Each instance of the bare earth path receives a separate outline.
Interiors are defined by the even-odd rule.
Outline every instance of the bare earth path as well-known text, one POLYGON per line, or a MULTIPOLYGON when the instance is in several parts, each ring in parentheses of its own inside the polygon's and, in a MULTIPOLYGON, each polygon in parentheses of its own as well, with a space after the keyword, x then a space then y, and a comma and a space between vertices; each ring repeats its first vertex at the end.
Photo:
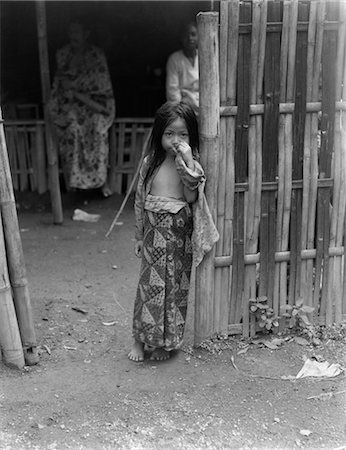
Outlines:
POLYGON ((245 353, 237 354, 247 343, 235 338, 223 343, 210 344, 195 350, 188 344, 170 360, 162 363, 133 363, 126 358, 131 342, 131 317, 140 261, 133 254, 134 217, 131 200, 120 219, 123 225, 116 227, 108 240, 104 236, 121 201, 120 196, 104 200, 95 194, 88 197, 75 195, 64 197, 65 221, 64 226, 54 226, 46 199, 20 199, 19 218, 35 320, 35 326, 41 355, 39 364, 21 372, 9 368, 0 363, 0 449, 269 449, 321 448, 346 450, 346 387, 345 376, 324 380, 309 378, 294 381, 284 380, 281 376, 296 375, 303 365, 303 357, 317 355, 332 363, 337 362, 346 367, 345 338, 324 340, 322 347, 300 346, 294 340, 288 341, 278 350, 272 350, 262 345, 250 345, 245 353), (71 221, 74 207, 102 215, 98 223, 71 221))

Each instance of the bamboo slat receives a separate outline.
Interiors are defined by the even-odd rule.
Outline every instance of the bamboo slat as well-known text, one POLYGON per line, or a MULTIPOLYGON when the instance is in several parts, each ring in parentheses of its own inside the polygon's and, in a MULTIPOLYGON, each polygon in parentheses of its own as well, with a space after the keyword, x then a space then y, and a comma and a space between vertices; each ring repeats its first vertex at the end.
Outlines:
MULTIPOLYGON (((258 242, 260 204, 261 164, 262 143, 260 138, 261 134, 262 124, 258 117, 251 116, 249 126, 248 153, 248 178, 249 188, 246 218, 246 231, 245 254, 257 252, 258 242)), ((267 1, 255 1, 253 5, 252 21, 253 23, 251 39, 250 96, 250 103, 252 104, 262 100, 263 70, 263 65, 265 44, 267 11, 267 1)), ((256 297, 257 290, 256 275, 256 265, 245 266, 244 297, 243 328, 243 336, 248 335, 250 326, 252 336, 254 330, 253 323, 253 317, 249 316, 249 304, 248 299, 256 297)))
MULTIPOLYGON (((220 234, 220 238, 216 245, 215 254, 217 256, 223 255, 223 250, 225 234, 224 229, 225 222, 226 198, 226 180, 227 176, 226 155, 227 151, 226 140, 227 118, 220 117, 220 137, 219 160, 219 181, 217 187, 217 228, 220 234)), ((229 276, 229 268, 228 267, 215 270, 214 312, 214 331, 222 335, 227 335, 228 331, 228 317, 229 301, 224 298, 228 294, 229 276)), ((225 103, 227 99, 227 58, 228 36, 228 6, 229 4, 227 0, 223 0, 220 4, 220 100, 221 104, 225 103)))
MULTIPOLYGON (((322 107, 321 130, 320 171, 320 177, 330 177, 331 169, 331 161, 334 144, 334 128, 335 112, 334 103, 336 95, 335 89, 336 59, 336 40, 337 36, 335 31, 325 31, 323 40, 322 63, 322 107)), ((317 211, 318 217, 317 226, 318 240, 322 239, 320 255, 322 256, 321 260, 322 276, 322 285, 320 305, 320 318, 325 319, 325 324, 331 324, 333 313, 331 302, 328 302, 329 282, 329 258, 328 249, 330 237, 330 224, 329 215, 331 196, 330 188, 319 189, 318 196, 318 207, 317 211)), ((336 12, 327 4, 327 16, 336 12)))
MULTIPOLYGON (((233 244, 234 230, 234 207, 235 185, 235 143, 236 121, 236 117, 228 117, 226 124, 226 140, 227 144, 226 163, 226 170, 227 176, 225 180, 225 213, 224 230, 223 253, 230 256, 234 254, 233 244)), ((227 50, 227 61, 238 61, 238 56, 239 36, 238 32, 239 28, 239 2, 236 0, 231 0, 228 5, 228 27, 227 50)), ((236 64, 228 64, 226 80, 227 84, 226 89, 226 94, 227 102, 231 105, 236 105, 236 99, 237 73, 236 64)), ((228 323, 231 313, 231 308, 233 303, 232 294, 232 280, 233 266, 223 272, 222 287, 227 296, 228 308, 224 310, 227 318, 228 323)), ((223 314, 223 327, 226 320, 223 314)))
MULTIPOLYGON (((335 112, 334 158, 332 167, 334 182, 332 201, 332 207, 330 237, 329 245, 334 246, 343 241, 343 236, 341 231, 343 227, 345 212, 345 201, 346 191, 345 186, 346 182, 345 178, 346 169, 343 157, 344 150, 342 147, 342 131, 341 126, 342 116, 342 112, 335 112)), ((330 259, 328 278, 329 278, 328 289, 328 302, 332 308, 332 316, 331 320, 336 323, 341 323, 342 319, 342 263, 343 257, 335 257, 330 259)), ((337 37, 336 60, 336 76, 335 80, 336 96, 336 100, 342 98, 343 91, 345 46, 346 30, 346 4, 341 2, 339 15, 341 24, 338 31, 337 37)))
MULTIPOLYGON (((289 200, 290 198, 290 186, 286 180, 291 177, 290 173, 287 169, 287 165, 290 161, 287 154, 289 153, 286 148, 286 125, 287 119, 286 115, 281 114, 279 119, 278 142, 278 181, 277 204, 276 231, 276 251, 286 250, 287 246, 284 231, 284 215, 287 215, 287 210, 285 202, 287 195, 287 190, 289 190, 289 200)), ((292 68, 288 66, 288 58, 290 30, 295 29, 292 25, 292 2, 285 1, 283 7, 283 19, 281 43, 280 74, 280 102, 286 102, 288 70, 292 73, 292 68)), ((287 268, 287 263, 276 264, 275 269, 275 274, 273 298, 273 305, 275 313, 280 314, 281 306, 286 304, 287 298, 286 286, 287 268)))
MULTIPOLYGON (((278 145, 277 137, 279 125, 280 77, 280 33, 272 33, 267 39, 264 73, 264 91, 265 107, 263 129, 263 144, 262 155, 263 159, 262 172, 262 181, 274 181, 277 173, 278 145)), ((274 283, 275 273, 275 246, 276 242, 275 229, 275 193, 271 192, 263 192, 261 202, 260 248, 260 271, 259 296, 267 296, 269 305, 273 306, 274 283)), ((268 21, 280 20, 280 5, 275 3, 269 3, 268 8, 268 21)))
MULTIPOLYGON (((303 172, 303 178, 302 211, 308 211, 311 200, 310 196, 310 181, 312 177, 311 162, 311 147, 312 149, 311 134, 312 127, 311 118, 311 114, 307 114, 305 120, 304 149, 303 172)), ((308 36, 307 63, 306 90, 306 98, 307 102, 312 101, 312 89, 313 75, 314 59, 316 40, 317 8, 317 2, 310 4, 308 36)), ((305 304, 312 306, 312 294, 311 277, 312 273, 307 261, 301 261, 300 294, 304 299, 305 304)), ((301 246, 302 249, 306 249, 308 244, 308 236, 309 216, 302 213, 301 246)))
MULTIPOLYGON (((220 116, 219 112, 220 104, 219 69, 218 14, 213 12, 207 13, 198 13, 197 22, 199 35, 200 93, 200 106, 199 110, 200 128, 200 148, 202 165, 205 167, 207 180, 206 189, 206 195, 211 213, 215 222, 217 211, 217 189, 218 167, 217 155, 219 144, 220 116)), ((212 333, 213 315, 213 302, 215 269, 213 264, 215 251, 215 247, 205 257, 197 269, 196 277, 198 281, 196 285, 195 326, 195 344, 199 343, 212 333)))
MULTIPOLYGON (((292 186, 292 157, 293 153, 292 130, 292 116, 286 110, 286 115, 283 119, 283 124, 284 159, 283 186, 283 207, 282 224, 281 247, 281 251, 288 250, 290 221, 291 208, 292 186)), ((289 5, 287 12, 289 25, 288 38, 287 69, 286 86, 285 96, 287 102, 293 102, 294 98, 295 65, 296 53, 296 46, 298 23, 298 0, 293 0, 289 5)), ((279 282, 280 313, 282 306, 286 304, 288 300, 288 266, 285 262, 279 265, 279 282)))
MULTIPOLYGON (((311 135, 310 139, 311 147, 311 171, 308 213, 307 248, 312 249, 317 245, 316 227, 316 218, 317 198, 318 186, 321 180, 318 177, 318 164, 319 142, 318 117, 318 112, 314 111, 311 115, 311 135)), ((313 101, 320 100, 320 71, 322 52, 322 47, 324 27, 325 11, 325 1, 316 2, 317 8, 317 18, 315 44, 315 50, 313 67, 312 96, 313 101)), ((318 273, 319 261, 317 258, 315 263, 312 261, 307 261, 307 273, 306 290, 308 297, 306 300, 307 303, 315 307, 314 314, 316 318, 318 314, 318 306, 316 303, 314 295, 316 275, 318 273)))
MULTIPOLYGON (((308 32, 302 32, 297 34, 296 58, 295 65, 296 69, 295 74, 296 84, 295 93, 295 109, 293 117, 293 148, 292 171, 292 179, 302 179, 303 171, 302 163, 304 159, 304 141, 306 110, 307 60, 308 32)), ((293 190, 291 201, 291 214, 290 245, 292 258, 290 262, 289 293, 289 303, 294 305, 300 296, 301 280, 301 264, 300 253, 302 242, 302 192, 298 190, 293 190)), ((298 16, 303 20, 308 16, 307 4, 299 4, 298 16)))
MULTIPOLYGON (((346 181, 344 176, 343 181, 343 193, 340 197, 343 201, 342 205, 344 208, 344 221, 343 223, 340 217, 339 225, 337 231, 337 242, 345 240, 346 236, 346 209, 345 211, 346 203, 346 181)), ((342 162, 343 166, 343 172, 341 173, 346 173, 346 113, 342 112, 340 121, 341 135, 342 162)), ((344 316, 346 313, 346 264, 345 260, 346 256, 346 252, 344 252, 341 265, 341 270, 343 279, 342 290, 341 303, 342 315, 344 316)), ((346 102, 346 54, 344 58, 341 97, 346 102)), ((345 17, 346 13, 344 4, 343 17, 345 17)))
MULTIPOLYGON (((248 141, 249 113, 250 69, 250 61, 251 43, 250 36, 244 35, 239 38, 238 44, 237 79, 237 93, 238 113, 236 119, 235 148, 235 182, 245 182, 247 175, 247 159, 248 141)), ((245 214, 245 197, 243 192, 238 192, 235 194, 234 207, 233 250, 235 258, 232 269, 232 289, 230 311, 230 319, 237 323, 239 322, 243 314, 244 282, 245 271, 244 260, 245 214)), ((251 5, 243 3, 239 17, 240 22, 251 19, 251 5)))

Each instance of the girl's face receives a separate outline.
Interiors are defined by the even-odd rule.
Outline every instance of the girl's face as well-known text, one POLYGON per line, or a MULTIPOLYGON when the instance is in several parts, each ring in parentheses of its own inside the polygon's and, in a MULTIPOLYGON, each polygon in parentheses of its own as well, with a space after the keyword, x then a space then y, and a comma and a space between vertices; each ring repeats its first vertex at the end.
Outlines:
POLYGON ((180 143, 185 141, 188 145, 190 140, 189 135, 185 121, 181 118, 177 118, 166 127, 162 136, 161 143, 164 150, 171 155, 175 155, 179 144, 180 143))

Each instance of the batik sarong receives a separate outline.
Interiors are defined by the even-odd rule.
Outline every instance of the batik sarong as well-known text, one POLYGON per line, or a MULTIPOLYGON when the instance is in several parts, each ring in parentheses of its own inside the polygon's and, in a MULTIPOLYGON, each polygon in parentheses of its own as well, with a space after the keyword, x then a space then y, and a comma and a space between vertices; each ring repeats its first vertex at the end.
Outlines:
POLYGON ((192 215, 190 207, 186 205, 178 213, 144 211, 144 232, 141 269, 134 310, 133 335, 135 339, 156 348, 161 347, 168 351, 178 348, 182 344, 186 316, 192 260, 192 248, 191 244, 192 226, 192 215))

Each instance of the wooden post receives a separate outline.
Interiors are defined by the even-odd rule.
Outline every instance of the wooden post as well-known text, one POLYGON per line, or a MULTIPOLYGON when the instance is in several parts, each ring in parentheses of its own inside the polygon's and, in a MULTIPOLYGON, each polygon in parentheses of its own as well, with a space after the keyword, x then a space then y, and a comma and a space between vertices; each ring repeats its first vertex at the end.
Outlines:
MULTIPOLYGON (((3 226, 6 245, 6 249, 0 249, 0 254, 7 255, 7 263, 19 328, 26 361, 28 365, 37 364, 38 360, 36 345, 36 340, 32 317, 30 299, 27 280, 18 221, 14 194, 11 177, 3 124, 1 122, 0 127, 0 207, 2 218, 2 225, 0 224, 1 234, 3 226)), ((6 302, 7 310, 10 306, 8 297, 6 302)), ((0 274, 5 274, 4 281, 6 277, 4 268, 0 274)), ((0 121, 2 122, 1 108, 0 110, 0 121)), ((10 327, 13 331, 13 326, 10 327)))
POLYGON ((46 166, 46 160, 44 140, 44 126, 38 123, 36 126, 36 147, 37 169, 37 190, 39 194, 46 192, 47 188, 47 184, 46 179, 47 181, 46 166))
MULTIPOLYGON (((217 197, 218 159, 220 111, 219 66, 218 13, 211 12, 197 14, 197 21, 199 37, 199 63, 200 103, 199 108, 200 130, 200 151, 202 164, 205 170, 207 179, 206 188, 206 195, 211 213, 216 224, 217 197)), ((195 344, 199 343, 212 333, 213 315, 214 280, 214 261, 215 247, 205 257, 197 269, 196 276, 195 334, 195 344)))
POLYGON ((46 132, 46 140, 47 152, 48 168, 49 186, 51 198, 53 217, 54 224, 61 224, 63 221, 63 215, 61 199, 59 176, 58 161, 57 148, 53 138, 53 132, 51 120, 48 107, 48 103, 50 95, 50 85, 49 66, 47 42, 46 20, 45 3, 44 1, 36 1, 36 8, 37 24, 40 66, 42 93, 44 116, 46 132))

